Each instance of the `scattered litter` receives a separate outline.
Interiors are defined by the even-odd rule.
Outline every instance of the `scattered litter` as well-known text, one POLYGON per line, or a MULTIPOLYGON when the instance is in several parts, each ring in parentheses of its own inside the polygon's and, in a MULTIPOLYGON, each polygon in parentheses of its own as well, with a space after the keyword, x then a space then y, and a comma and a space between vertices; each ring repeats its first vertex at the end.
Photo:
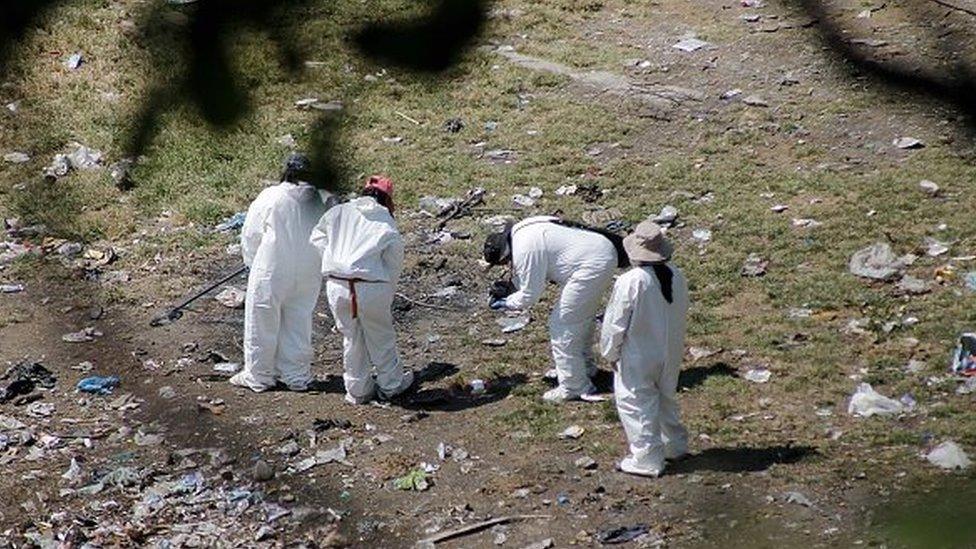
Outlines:
POLYGON ((952 356, 951 371, 956 374, 967 376, 976 376, 976 333, 968 332, 960 335, 955 349, 952 356))
POLYGON ((245 293, 243 290, 230 286, 226 287, 213 298, 225 307, 235 309, 240 309, 244 308, 245 300, 245 293))
POLYGON ((575 460, 574 465, 578 468, 586 470, 592 470, 597 468, 598 466, 597 462, 589 456, 583 456, 575 460))
POLYGON ((720 95, 720 99, 725 100, 730 100, 735 98, 739 96, 743 93, 743 90, 739 88, 735 88, 724 92, 720 95))
POLYGON ((0 284, 0 293, 5 294, 10 294, 23 292, 25 288, 23 284, 0 284))
POLYGON ((112 393, 115 388, 119 386, 121 380, 116 376, 90 376, 79 381, 77 385, 77 391, 102 395, 108 395, 112 393))
POLYGON ((742 101, 746 105, 758 107, 768 107, 769 103, 761 97, 757 95, 750 95, 743 98, 742 101))
POLYGON ((525 549, 549 549, 554 547, 554 542, 552 538, 547 538, 542 540, 528 545, 523 548, 525 549))
POLYGON ((674 225, 677 220, 679 213, 676 207, 669 205, 665 205, 657 215, 653 219, 654 222, 663 227, 669 227, 674 225))
POLYGON ((297 442, 293 440, 289 440, 289 441, 282 445, 276 451, 277 454, 287 457, 293 457, 299 454, 301 449, 297 442))
POLYGON ((627 526, 602 530, 596 534, 596 538, 598 542, 605 545, 620 544, 629 542, 634 540, 649 533, 650 529, 648 525, 644 524, 638 524, 631 526, 627 526))
POLYGON ((967 289, 971 291, 976 291, 976 271, 972 271, 967 273, 964 277, 964 283, 967 289))
POLYGON ((347 451, 346 453, 345 442, 341 442, 337 447, 329 450, 323 450, 317 451, 315 455, 305 459, 295 464, 293 468, 297 472, 303 472, 316 466, 331 463, 346 463, 347 451))
POLYGON ((746 277, 760 277, 766 274, 767 268, 769 262, 756 253, 750 253, 743 265, 741 269, 741 276, 746 277))
POLYGON ((67 155, 67 159, 72 169, 85 170, 91 170, 100 168, 101 160, 102 162, 103 153, 80 144, 75 143, 76 149, 67 155))
POLYGON ((971 394, 976 392, 976 377, 970 377, 966 378, 963 383, 956 388, 956 394, 963 395, 971 394))
POLYGON ((159 388, 157 393, 159 397, 165 400, 169 400, 173 399, 177 397, 177 392, 170 386, 164 386, 159 388))
POLYGON ((39 402, 32 402, 26 407, 26 412, 30 417, 41 418, 49 417, 55 410, 55 406, 53 403, 39 402))
POLYGON ((68 174, 71 169, 71 165, 66 155, 62 154, 56 154, 53 159, 51 164, 45 167, 42 172, 45 177, 54 178, 62 177, 68 174))
POLYGON ((787 503, 792 503, 800 505, 806 507, 813 507, 812 501, 803 494, 799 492, 793 491, 788 492, 784 493, 784 498, 787 503))
POLYGON ((578 439, 584 434, 585 430, 584 428, 578 425, 571 425, 564 430, 559 434, 559 438, 568 439, 578 439))
POLYGON ((246 212, 239 212, 234 214, 215 226, 214 230, 218 232, 228 232, 228 231, 240 229, 244 224, 246 216, 246 212))
POLYGON ((79 52, 71 54, 65 62, 65 66, 70 70, 76 70, 82 65, 83 61, 83 55, 79 52))
POLYGON ((919 187, 930 196, 937 196, 940 191, 939 186, 935 182, 928 180, 923 180, 919 182, 919 187))
POLYGON ((93 341, 94 339, 103 335, 101 332, 92 327, 87 327, 79 331, 63 335, 62 340, 69 343, 77 343, 93 341))
POLYGON ((480 379, 472 379, 469 383, 471 394, 476 395, 480 395, 485 393, 486 389, 485 382, 480 379))
POLYGON ((56 381, 54 374, 39 362, 29 362, 25 361, 11 366, 0 379, 9 380, 7 386, 0 389, 0 403, 9 401, 19 396, 28 395, 38 386, 47 389, 55 387, 56 381))
POLYGON ((459 199, 449 198, 444 198, 433 196, 424 196, 418 200, 418 208, 423 212, 438 217, 442 216, 452 208, 459 203, 459 199))
POLYGON ((926 254, 931 257, 936 257, 944 254, 949 251, 949 247, 947 244, 930 237, 925 237, 923 240, 923 245, 926 250, 926 254))
POLYGON ((537 200, 542 197, 544 193, 542 189, 538 187, 531 187, 526 195, 533 200, 537 200))
POLYGON ((233 374, 237 372, 241 366, 239 363, 231 362, 218 362, 213 367, 213 371, 224 374, 233 374))
POLYGON ((496 322, 501 328, 502 333, 511 333, 519 331, 525 328, 530 323, 531 319, 529 315, 525 314, 513 317, 506 316, 497 319, 496 322))
POLYGON ((785 204, 778 204, 771 206, 770 209, 773 213, 781 213, 789 209, 789 206, 785 204))
POLYGON ((520 194, 512 195, 512 201, 515 206, 522 207, 531 207, 535 205, 535 199, 525 195, 520 194))
POLYGON ((671 46, 673 48, 678 49, 684 52, 694 52, 700 49, 712 46, 708 43, 697 38, 684 38, 671 46))
POLYGON ((18 164, 27 162, 30 160, 30 156, 22 152, 13 152, 5 154, 3 158, 5 162, 18 164))
POLYGON ((909 275, 905 275, 898 283, 896 288, 899 292, 912 295, 919 295, 927 293, 931 291, 931 286, 929 282, 924 280, 913 277, 909 275))
POLYGON ((578 187, 577 185, 563 185, 556 189, 555 194, 558 196, 562 196, 573 195, 577 193, 578 187))
POLYGON ((856 392, 852 396, 848 408, 848 414, 863 417, 870 417, 874 415, 894 415, 902 413, 906 411, 906 407, 903 403, 884 396, 878 393, 867 383, 861 383, 857 388, 856 392))
POLYGON ((721 348, 716 350, 693 346, 688 346, 688 353, 694 363, 700 360, 714 356, 721 352, 721 348))
POLYGON ((501 347, 507 344, 508 340, 503 338, 495 338, 493 339, 485 339, 481 341, 482 345, 490 347, 501 347))
POLYGON ((853 274, 860 277, 878 280, 889 281, 899 276, 904 268, 904 264, 894 253, 888 244, 879 242, 858 251, 852 255, 849 264, 849 271, 853 274))
POLYGON ((409 491, 424 491, 428 489, 430 485, 428 480, 429 476, 427 472, 422 468, 418 468, 411 471, 405 475, 394 480, 394 487, 400 490, 409 491))
POLYGON ((934 448, 924 456, 927 461, 945 470, 953 470, 957 469, 962 470, 968 469, 972 464, 972 462, 964 450, 953 441, 945 441, 934 448))
POLYGON ((484 152, 483 156, 493 163, 498 164, 502 163, 507 164, 514 162, 517 156, 515 150, 505 149, 492 149, 484 152))
POLYGON ((706 243, 710 241, 712 237, 712 232, 708 229, 695 229, 692 233, 692 238, 702 243, 706 243))
POLYGON ((343 109, 343 103, 340 101, 321 102, 317 97, 311 97, 298 100, 294 104, 299 110, 308 110, 310 109, 322 111, 339 111, 343 109))
POLYGON ((445 131, 452 133, 458 133, 466 126, 461 118, 451 118, 446 121, 443 126, 445 131))
POLYGON ((133 440, 134 443, 139 446, 153 446, 161 444, 164 438, 160 434, 152 433, 146 433, 139 431, 134 435, 133 440))
POLYGON ((494 518, 487 520, 462 526, 456 529, 440 533, 432 537, 422 540, 417 543, 417 547, 432 547, 436 544, 479 532, 497 525, 505 524, 516 521, 534 519, 551 519, 550 515, 514 515, 494 518))
POLYGON ((756 383, 765 383, 769 381, 772 374, 770 370, 763 368, 755 368, 747 371, 743 376, 744 379, 756 383))
POLYGON ((896 147, 900 149, 915 149, 922 148, 926 145, 922 141, 915 138, 909 137, 901 137, 893 140, 892 144, 896 147))

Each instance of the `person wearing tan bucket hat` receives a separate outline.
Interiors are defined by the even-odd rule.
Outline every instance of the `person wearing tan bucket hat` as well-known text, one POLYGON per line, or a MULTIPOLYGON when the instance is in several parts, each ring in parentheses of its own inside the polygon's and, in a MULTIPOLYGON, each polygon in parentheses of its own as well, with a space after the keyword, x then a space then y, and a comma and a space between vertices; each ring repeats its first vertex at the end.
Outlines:
POLYGON ((643 221, 622 241, 633 268, 617 279, 604 318, 601 335, 601 351, 604 357, 614 365, 614 391, 617 410, 629 443, 630 454, 619 463, 619 468, 626 473, 656 477, 663 471, 665 459, 677 459, 685 455, 688 449, 688 433, 680 421, 676 397, 678 377, 684 350, 687 311, 689 304, 687 282, 681 270, 669 263, 674 249, 661 227, 650 221, 643 221))

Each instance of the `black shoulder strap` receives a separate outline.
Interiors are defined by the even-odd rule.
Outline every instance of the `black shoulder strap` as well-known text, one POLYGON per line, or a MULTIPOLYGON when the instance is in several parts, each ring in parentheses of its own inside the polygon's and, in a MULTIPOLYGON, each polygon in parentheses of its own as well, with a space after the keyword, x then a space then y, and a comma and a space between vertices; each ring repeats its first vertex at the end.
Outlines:
POLYGON ((623 246, 623 237, 616 233, 608 230, 594 227, 574 221, 562 219, 558 219, 551 221, 555 224, 569 228, 578 229, 596 233, 601 235, 608 239, 613 245, 617 252, 618 268, 625 268, 630 266, 629 258, 623 246))

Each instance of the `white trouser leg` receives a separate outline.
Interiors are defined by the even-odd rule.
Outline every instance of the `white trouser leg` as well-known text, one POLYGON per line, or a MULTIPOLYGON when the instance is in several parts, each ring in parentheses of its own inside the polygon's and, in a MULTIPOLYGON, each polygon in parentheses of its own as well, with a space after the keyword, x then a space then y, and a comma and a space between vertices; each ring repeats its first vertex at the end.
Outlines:
POLYGON ((371 396, 375 390, 375 384, 372 379, 363 331, 360 322, 352 317, 352 302, 348 282, 329 279, 326 284, 327 297, 337 328, 344 338, 344 382, 347 393, 356 399, 362 399, 371 396))
POLYGON ((617 410, 630 446, 630 452, 638 463, 657 469, 661 468, 664 458, 664 447, 660 432, 659 406, 660 395, 646 364, 630 364, 625 358, 618 366, 614 376, 614 391, 617 410))
POLYGON ((665 366, 658 381, 660 396, 659 412, 661 431, 663 440, 670 450, 677 453, 683 453, 687 451, 688 445, 688 433, 680 420, 679 409, 676 396, 680 370, 680 364, 670 366, 665 366))
POLYGON ((612 268, 598 270, 588 269, 580 269, 566 283, 550 316, 550 333, 553 358, 557 371, 559 385, 571 394, 578 395, 594 390, 587 371, 587 356, 592 357, 592 351, 595 315, 599 307, 601 298, 612 278, 612 268))
POLYGON ((291 295, 282 303, 280 328, 277 351, 277 365, 281 381, 291 389, 304 390, 312 380, 311 365, 314 355, 312 344, 312 336, 313 316, 321 285, 320 278, 316 277, 298 284, 291 295))
POLYGON ((277 376, 275 359, 277 351, 280 316, 280 307, 271 288, 270 276, 253 269, 249 275, 245 304, 244 335, 243 347, 244 353, 244 366, 241 372, 231 378, 231 383, 260 391, 273 387, 277 376))
POLYGON ((402 383, 404 372, 398 357, 395 332, 392 315, 392 306, 395 290, 391 283, 359 283, 356 285, 359 307, 359 319, 364 336, 367 355, 376 372, 376 382, 380 389, 388 393, 396 392, 402 383))

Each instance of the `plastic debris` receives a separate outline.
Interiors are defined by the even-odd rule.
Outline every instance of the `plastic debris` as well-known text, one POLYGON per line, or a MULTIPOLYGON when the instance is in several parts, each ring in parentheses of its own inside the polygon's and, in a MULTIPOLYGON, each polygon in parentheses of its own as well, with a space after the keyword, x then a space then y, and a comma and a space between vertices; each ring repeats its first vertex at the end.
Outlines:
POLYGON ((648 534, 650 530, 649 526, 645 524, 635 524, 637 525, 612 528, 599 531, 596 536, 597 541, 604 545, 608 545, 626 543, 648 534))
POLYGON ((756 383, 767 383, 770 379, 772 374, 770 370, 763 368, 755 368, 747 371, 743 376, 744 379, 756 383))
POLYGON ((547 538, 542 540, 528 545, 523 548, 525 549, 549 549, 554 547, 554 542, 552 538, 547 538))
POLYGON ((525 328, 529 323, 531 319, 528 315, 521 315, 513 317, 505 317, 499 318, 495 321, 501 328, 502 333, 511 333, 519 331, 525 328))
POLYGON ((822 225, 822 223, 813 219, 807 218, 792 218, 792 226, 798 228, 813 228, 818 227, 822 225))
POLYGON ((926 254, 931 257, 936 257, 944 254, 949 251, 949 247, 947 244, 930 237, 924 237, 923 244, 926 250, 926 254))
POLYGON ((411 471, 405 475, 394 480, 394 487, 400 490, 409 491, 426 491, 430 486, 428 473, 422 468, 418 468, 411 471))
POLYGON ((848 407, 848 414, 863 417, 870 417, 874 415, 896 415, 906 411, 906 407, 903 403, 884 396, 874 390, 870 384, 866 383, 861 383, 857 388, 856 392, 853 394, 848 407))
POLYGON ((234 214, 215 226, 214 230, 218 232, 226 232, 239 229, 243 226, 246 216, 246 212, 239 212, 234 214))
POLYGON ((0 284, 0 294, 10 294, 23 292, 25 288, 23 284, 0 284))
POLYGON ((18 164, 27 162, 30 160, 30 156, 25 153, 21 152, 12 152, 4 155, 3 158, 5 162, 18 164))
POLYGON ((924 280, 913 277, 909 275, 904 275, 895 288, 901 293, 913 295, 919 295, 927 293, 931 291, 931 287, 930 283, 924 280))
POLYGON ((512 196, 512 201, 515 206, 522 207, 530 207, 535 205, 536 200, 526 195, 518 194, 512 196))
POLYGON ((849 264, 849 271, 856 276, 877 280, 888 281, 898 277, 905 267, 901 260, 896 256, 888 244, 879 242, 858 251, 851 258, 849 264))
POLYGON ((967 377, 960 386, 956 387, 956 395, 968 395, 976 392, 976 377, 967 377))
POLYGON ((712 233, 710 229, 694 229, 692 233, 692 238, 702 243, 708 243, 712 238, 712 233))
POLYGON ((230 286, 226 287, 214 297, 215 300, 225 307, 235 309, 240 309, 244 308, 245 300, 245 293, 243 290, 230 286))
POLYGON ((92 327, 87 327, 79 331, 63 335, 62 340, 68 343, 77 343, 94 341, 92 340, 103 335, 101 332, 92 327))
POLYGON ((921 140, 911 137, 901 137, 893 140, 892 144, 899 149, 915 149, 922 148, 926 145, 921 140))
POLYGON ((240 370, 241 365, 239 363, 231 362, 219 362, 212 367, 215 372, 226 374, 233 374, 240 370))
POLYGON ((469 383, 472 395, 479 395, 484 394, 486 390, 486 386, 484 380, 478 379, 472 379, 469 383))
POLYGON ((65 66, 70 70, 75 70, 79 68, 83 62, 83 55, 79 52, 71 54, 65 62, 65 66))
POLYGON ((558 196, 565 196, 577 194, 576 193, 578 189, 577 185, 563 185, 556 189, 555 194, 558 196))
POLYGON ((541 188, 537 187, 531 187, 526 195, 533 200, 537 200, 543 196, 545 192, 541 188))
POLYGON ((940 191, 939 187, 936 183, 929 180, 923 180, 919 182, 919 186, 924 192, 933 197, 938 195, 940 191))
POLYGON ((174 388, 170 386, 163 386, 158 389, 157 393, 159 397, 165 400, 169 400, 173 399, 177 397, 177 394, 174 388))
POLYGON ((741 269, 741 275, 744 277, 760 277, 766 274, 767 268, 769 262, 756 253, 750 253, 746 259, 741 269))
POLYGON ((597 462, 589 456, 582 456, 574 461, 574 465, 581 469, 588 470, 592 470, 597 468, 598 466, 597 462))
POLYGON ((952 356, 951 371, 957 374, 967 376, 976 376, 976 333, 968 332, 960 335, 955 349, 952 356))
POLYGON ((712 46, 708 43, 697 38, 684 38, 671 46, 671 47, 688 53, 697 51, 697 50, 712 46))
POLYGON ((964 470, 969 468, 972 464, 971 460, 962 448, 952 441, 945 441, 934 448, 925 455, 925 459, 934 465, 946 470, 964 470))
POLYGON ((565 429, 559 434, 559 438, 568 439, 578 439, 584 434, 585 430, 584 428, 578 425, 571 425, 565 429))
POLYGON ((316 466, 336 462, 344 464, 347 454, 344 442, 332 449, 317 451, 315 455, 305 459, 295 464, 293 468, 297 472, 303 472, 316 466))
POLYGON ((784 498, 787 503, 792 503, 800 505, 806 507, 813 507, 812 501, 803 494, 799 492, 793 491, 784 493, 784 498))
POLYGON ((0 403, 8 401, 20 396, 30 394, 38 386, 48 389, 55 387, 56 381, 54 374, 39 362, 21 362, 9 368, 1 379, 10 381, 6 387, 0 388, 0 403))
POLYGON ((83 170, 91 170, 100 168, 103 155, 101 151, 95 150, 80 144, 75 143, 75 150, 67 155, 67 159, 72 169, 83 170))
POLYGON ((115 388, 119 386, 121 380, 116 376, 90 376, 80 380, 77 385, 77 391, 102 395, 108 395, 112 393, 115 388))
POLYGON ((654 222, 663 227, 669 227, 675 224, 679 215, 677 208, 671 205, 665 205, 657 215, 653 219, 654 222))

